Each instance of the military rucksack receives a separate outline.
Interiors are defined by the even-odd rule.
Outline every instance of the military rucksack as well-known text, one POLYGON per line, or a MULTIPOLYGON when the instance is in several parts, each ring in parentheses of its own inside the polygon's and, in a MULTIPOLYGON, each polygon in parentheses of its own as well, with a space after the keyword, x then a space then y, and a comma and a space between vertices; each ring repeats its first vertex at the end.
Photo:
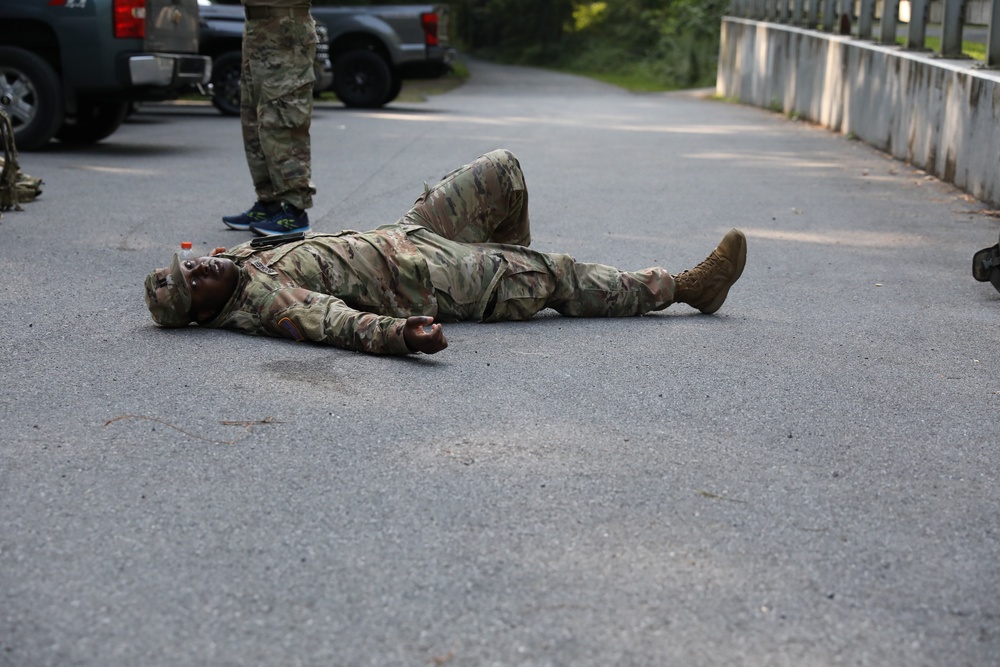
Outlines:
POLYGON ((9 170, 13 177, 13 184, 10 186, 6 158, 0 158, 0 201, 0 211, 7 210, 20 210, 19 203, 30 202, 42 194, 43 179, 26 174, 15 167, 9 170))
POLYGON ((0 104, 0 143, 3 149, 3 155, 0 159, 0 212, 13 209, 20 210, 19 203, 31 201, 41 194, 42 179, 23 174, 19 168, 17 152, 14 140, 12 124, 8 115, 0 104))
POLYGON ((973 276, 977 281, 984 282, 988 281, 1000 292, 1000 242, 998 244, 981 250, 975 253, 973 257, 973 276))

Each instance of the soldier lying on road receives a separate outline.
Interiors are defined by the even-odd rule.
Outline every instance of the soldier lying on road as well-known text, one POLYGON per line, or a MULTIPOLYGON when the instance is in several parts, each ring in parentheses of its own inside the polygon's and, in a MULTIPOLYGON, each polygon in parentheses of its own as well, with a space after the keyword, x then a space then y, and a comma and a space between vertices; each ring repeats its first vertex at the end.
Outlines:
POLYGON ((744 269, 747 242, 742 232, 732 229, 709 257, 695 268, 675 276, 658 267, 627 273, 605 265, 578 263, 568 255, 529 250, 528 196, 520 166, 512 153, 498 149, 455 171, 422 195, 411 210, 396 223, 365 233, 312 234, 260 238, 229 250, 217 247, 210 256, 180 261, 176 254, 170 267, 155 270, 145 279, 145 298, 154 321, 162 326, 185 326, 193 321, 203 326, 318 342, 375 354, 436 353, 448 347, 441 325, 433 322, 526 320, 547 307, 577 317, 625 317, 663 309, 675 302, 687 304, 706 314, 717 311, 744 269))

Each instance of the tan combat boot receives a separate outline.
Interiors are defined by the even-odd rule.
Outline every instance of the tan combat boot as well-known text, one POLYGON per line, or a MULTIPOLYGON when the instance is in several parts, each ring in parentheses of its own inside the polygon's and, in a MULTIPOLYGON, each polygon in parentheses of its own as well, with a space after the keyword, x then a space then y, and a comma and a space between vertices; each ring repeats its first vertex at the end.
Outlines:
POLYGON ((706 314, 714 313, 720 308, 727 296, 729 290, 742 274, 746 259, 746 237, 740 230, 731 229, 712 253, 706 259, 693 269, 685 271, 675 277, 675 291, 674 302, 687 304, 706 314))

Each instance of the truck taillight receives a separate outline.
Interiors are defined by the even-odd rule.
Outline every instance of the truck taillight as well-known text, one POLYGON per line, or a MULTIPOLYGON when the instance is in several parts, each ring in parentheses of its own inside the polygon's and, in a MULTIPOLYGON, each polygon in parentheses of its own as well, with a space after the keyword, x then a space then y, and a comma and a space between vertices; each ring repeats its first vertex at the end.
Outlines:
POLYGON ((116 38, 145 38, 146 0, 114 0, 114 34, 116 38))
POLYGON ((436 12, 421 13, 421 22, 425 35, 425 46, 438 46, 439 42, 438 31, 438 16, 436 12))

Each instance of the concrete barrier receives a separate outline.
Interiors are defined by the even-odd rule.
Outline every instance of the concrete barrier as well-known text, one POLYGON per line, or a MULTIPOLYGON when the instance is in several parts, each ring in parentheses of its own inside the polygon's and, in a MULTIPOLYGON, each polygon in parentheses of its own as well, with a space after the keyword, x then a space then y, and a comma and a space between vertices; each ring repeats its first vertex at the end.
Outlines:
POLYGON ((716 90, 722 97, 795 115, 860 139, 961 188, 1000 209, 1000 71, 974 68, 970 60, 947 60, 890 46, 778 24, 725 16, 723 20, 716 90))

